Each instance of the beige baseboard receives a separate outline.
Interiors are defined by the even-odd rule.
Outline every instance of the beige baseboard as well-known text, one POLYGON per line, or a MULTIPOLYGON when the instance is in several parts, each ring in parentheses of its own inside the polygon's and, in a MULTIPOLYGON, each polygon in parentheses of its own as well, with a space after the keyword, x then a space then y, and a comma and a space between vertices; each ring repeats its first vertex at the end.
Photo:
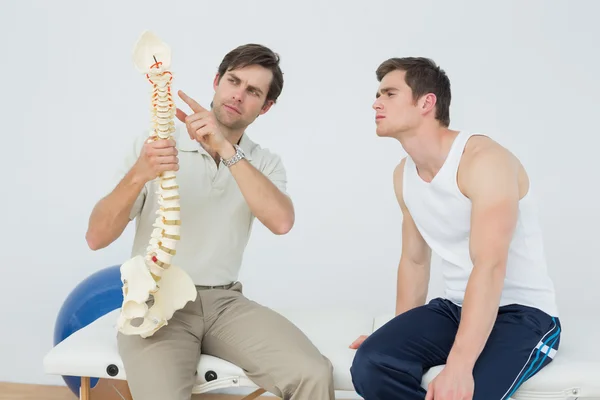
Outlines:
MULTIPOLYGON (((0 400, 77 400, 77 398, 66 386, 39 385, 4 382, 0 382, 0 400)), ((195 395, 191 398, 194 400, 239 400, 245 396, 241 395, 206 394, 195 395)), ((277 398, 262 396, 258 399, 268 399, 272 400, 277 398)), ((91 400, 96 400, 92 391, 91 396, 91 400)), ((102 397, 98 400, 103 400, 102 397)))

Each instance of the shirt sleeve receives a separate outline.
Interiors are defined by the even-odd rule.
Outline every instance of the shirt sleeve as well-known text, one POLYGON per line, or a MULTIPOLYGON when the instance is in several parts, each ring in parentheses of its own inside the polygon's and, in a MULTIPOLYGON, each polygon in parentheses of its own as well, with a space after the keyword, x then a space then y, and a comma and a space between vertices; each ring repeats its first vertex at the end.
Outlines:
POLYGON ((287 189, 287 173, 284 165, 280 156, 273 154, 270 161, 265 169, 264 173, 279 190, 288 196, 287 189))
MULTIPOLYGON (((124 158, 116 170, 113 176, 111 190, 115 188, 130 170, 138 159, 145 141, 149 137, 146 133, 145 135, 140 135, 133 140, 133 143, 126 152, 124 158)), ((137 197, 132 207, 129 217, 130 220, 134 220, 141 212, 148 192, 147 185, 145 185, 137 197)))

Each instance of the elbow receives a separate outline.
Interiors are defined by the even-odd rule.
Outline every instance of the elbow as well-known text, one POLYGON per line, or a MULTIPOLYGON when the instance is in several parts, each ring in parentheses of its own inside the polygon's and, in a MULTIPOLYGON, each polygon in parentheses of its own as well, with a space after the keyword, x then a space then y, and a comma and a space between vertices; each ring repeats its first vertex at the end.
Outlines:
POLYGON ((496 275, 504 275, 506 271, 506 267, 508 262, 508 250, 493 252, 488 251, 485 255, 483 252, 476 253, 471 256, 472 263, 475 268, 481 270, 490 272, 496 275))
POLYGON ((489 260, 485 262, 480 260, 478 263, 474 264, 473 274, 477 276, 477 278, 481 283, 486 282, 489 288, 493 288, 494 292, 502 289, 506 276, 506 260, 489 260))
POLYGON ((290 215, 285 218, 282 218, 281 221, 273 226, 271 230, 274 234, 279 235, 284 235, 290 232, 293 227, 295 220, 293 213, 290 214, 290 215))
POLYGON ((495 277, 499 278, 504 279, 506 272, 507 258, 499 258, 494 260, 491 260, 483 264, 483 267, 491 272, 495 277))
POLYGON ((293 221, 289 222, 287 222, 281 223, 275 226, 272 230, 273 233, 277 235, 284 235, 290 232, 293 226, 293 221))
POLYGON ((504 261, 505 262, 496 263, 492 268, 492 272, 495 279, 498 283, 499 285, 503 285, 506 277, 506 262, 504 261))
POLYGON ((89 248, 93 251, 99 250, 105 247, 105 246, 101 241, 98 236, 91 231, 89 229, 86 234, 86 241, 89 248))
POLYGON ((292 227, 291 225, 281 225, 281 226, 276 228, 272 230, 273 233, 277 235, 283 235, 288 234, 292 227))

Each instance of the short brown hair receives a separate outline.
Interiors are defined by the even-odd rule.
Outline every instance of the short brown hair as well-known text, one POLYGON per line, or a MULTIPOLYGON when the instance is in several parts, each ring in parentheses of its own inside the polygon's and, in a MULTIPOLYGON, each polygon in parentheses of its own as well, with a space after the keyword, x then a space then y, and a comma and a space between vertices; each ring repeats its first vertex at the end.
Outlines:
POLYGON ((407 85, 412 89, 413 97, 415 101, 422 96, 428 93, 432 93, 436 95, 437 100, 435 117, 443 126, 448 127, 450 123, 450 118, 449 111, 451 100, 451 87, 449 79, 444 71, 431 59, 422 57, 406 57, 404 58, 391 58, 380 64, 376 71, 377 79, 380 83, 385 75, 395 70, 405 71, 405 80, 407 85))
POLYGON ((263 45, 251 43, 239 46, 226 54, 218 68, 219 80, 227 71, 251 65, 259 65, 272 71, 273 77, 266 98, 267 101, 272 99, 275 103, 282 91, 284 81, 283 74, 279 65, 280 59, 279 55, 263 45))

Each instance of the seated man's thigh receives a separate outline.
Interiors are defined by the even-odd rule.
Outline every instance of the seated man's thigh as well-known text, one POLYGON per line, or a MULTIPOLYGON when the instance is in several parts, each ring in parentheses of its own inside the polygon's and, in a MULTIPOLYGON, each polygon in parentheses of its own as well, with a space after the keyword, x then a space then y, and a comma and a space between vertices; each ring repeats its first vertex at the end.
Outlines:
POLYGON ((426 305, 412 309, 395 317, 377 330, 367 338, 359 348, 356 357, 367 357, 371 359, 381 356, 417 363, 425 369, 438 365, 444 364, 454 341, 458 327, 459 317, 458 307, 443 299, 435 299, 426 305))
POLYGON ((266 390, 282 398, 324 400, 334 399, 332 364, 316 347, 302 331, 288 319, 271 309, 246 298, 242 294, 232 291, 224 295, 233 299, 222 303, 227 305, 218 309, 218 317, 214 323, 207 331, 203 341, 203 353, 224 359, 244 369, 248 377, 266 390))
POLYGON ((507 399, 513 395, 522 384, 533 376, 550 362, 559 346, 561 329, 559 319, 551 317, 537 309, 516 305, 501 307, 496 321, 484 348, 475 365, 473 372, 475 383, 474 400, 501 399, 507 399))
POLYGON ((358 394, 366 398, 377 399, 385 399, 400 398, 408 400, 425 398, 425 391, 421 386, 424 370, 434 366, 444 364, 455 338, 458 325, 458 307, 445 300, 436 299, 424 306, 415 308, 397 316, 370 335, 357 350, 351 368, 352 381, 358 394))
POLYGON ((169 399, 178 400, 190 400, 200 355, 200 341, 189 329, 189 324, 181 320, 176 313, 169 323, 148 338, 143 338, 138 335, 128 335, 118 334, 118 349, 123 362, 131 394, 134 399, 155 400, 169 399))

